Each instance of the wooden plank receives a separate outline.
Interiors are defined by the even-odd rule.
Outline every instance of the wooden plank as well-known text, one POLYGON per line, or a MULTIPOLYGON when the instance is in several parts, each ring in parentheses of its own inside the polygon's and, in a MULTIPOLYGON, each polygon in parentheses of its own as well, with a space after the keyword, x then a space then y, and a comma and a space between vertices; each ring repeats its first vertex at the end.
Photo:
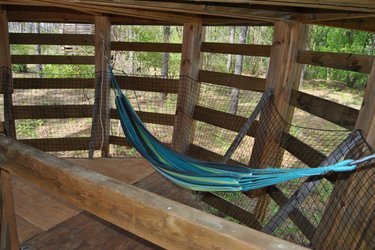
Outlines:
MULTIPOLYGON (((223 158, 223 155, 221 155, 206 149, 194 144, 190 144, 189 149, 189 156, 193 157, 194 158, 201 159, 206 161, 217 162, 221 162, 223 158)), ((230 164, 237 165, 243 165, 243 164, 232 159, 231 159, 226 163, 230 164)))
POLYGON ((94 159, 69 159, 69 161, 90 170, 97 172, 115 179, 128 184, 132 184, 146 177, 155 172, 149 162, 142 158, 136 159, 125 159, 103 158, 96 158, 94 159))
POLYGON ((114 51, 134 51, 155 52, 163 52, 180 53, 181 51, 182 45, 180 44, 174 43, 176 44, 170 43, 163 43, 135 42, 112 42, 111 45, 111 49, 114 51))
POLYGON ((129 76, 116 76, 116 80, 118 81, 120 88, 124 89, 133 90, 153 92, 170 93, 177 93, 178 91, 178 86, 179 80, 175 79, 169 79, 153 78, 129 76))
POLYGON ((182 49, 181 56, 180 77, 177 100, 176 111, 176 116, 172 138, 172 148, 177 151, 182 153, 186 153, 190 144, 193 140, 195 131, 195 127, 193 119, 194 108, 197 103, 199 98, 200 86, 198 82, 199 71, 202 63, 201 56, 201 46, 205 33, 203 26, 200 19, 197 19, 196 22, 184 23, 182 49))
POLYGON ((84 248, 88 250, 101 249, 140 249, 144 250, 161 249, 161 248, 111 224, 97 217, 86 212, 83 212, 70 219, 33 238, 22 244, 22 248, 31 250, 46 249, 65 249, 76 250, 84 248))
POLYGON ((317 66, 333 68, 352 71, 369 74, 371 70, 371 65, 374 60, 374 56, 360 55, 345 53, 322 52, 308 51, 299 51, 298 58, 297 62, 301 64, 307 64, 317 66))
POLYGON ((312 95, 299 91, 293 90, 290 100, 290 105, 303 110, 309 113, 329 121, 335 124, 345 128, 349 130, 353 130, 358 116, 359 115, 359 111, 353 108, 331 101, 312 95))
MULTIPOLYGON (((197 105, 195 109, 193 118, 196 120, 208 123, 209 124, 233 131, 238 132, 240 131, 241 127, 245 124, 247 119, 244 117, 220 111, 215 110, 197 105), (230 121, 230 123, 227 122, 230 121)), ((247 131, 247 135, 254 136, 257 128, 257 120, 251 127, 249 131, 247 131)))
POLYGON ((18 235, 20 244, 21 243, 37 235, 42 232, 42 229, 39 228, 20 216, 16 215, 16 220, 18 235))
POLYGON ((13 83, 14 89, 93 89, 95 80, 92 78, 14 78, 13 83))
MULTIPOLYGON (((141 118, 142 122, 147 123, 158 124, 162 125, 173 126, 175 118, 175 115, 169 114, 158 113, 142 111, 136 111, 139 117, 141 118)), ((119 117, 118 113, 116 109, 111 109, 110 116, 111 119, 119 119, 119 117)))
POLYGON ((270 56, 271 46, 267 45, 244 44, 235 44, 223 43, 219 43, 203 42, 202 45, 201 51, 203 52, 214 53, 231 54, 235 54, 247 56, 269 57, 270 56))
POLYGON ((89 158, 93 158, 95 148, 95 144, 99 144, 101 153, 103 157, 108 157, 109 153, 110 120, 111 98, 111 85, 109 68, 111 57, 111 24, 108 16, 95 16, 95 70, 96 74, 95 83, 95 101, 92 116, 93 117, 92 121, 91 136, 89 152, 89 158))
POLYGON ((212 193, 208 192, 203 196, 202 201, 203 201, 209 205, 217 209, 221 212, 241 222, 241 223, 257 230, 261 230, 262 226, 261 225, 253 215, 248 211, 212 193))
MULTIPOLYGON (((84 150, 88 150, 89 148, 89 144, 90 138, 86 137, 73 137, 69 138, 55 138, 33 139, 20 139, 19 141, 23 143, 46 152, 69 151, 84 150)), ((99 147, 101 146, 97 145, 95 147, 96 149, 101 148, 99 147)))
POLYGON ((44 34, 22 33, 10 33, 9 36, 10 44, 15 44, 46 45, 72 45, 93 46, 94 44, 94 36, 85 34, 44 34))
MULTIPOLYGON (((41 231, 45 231, 76 215, 81 210, 63 200, 56 197, 27 181, 15 176, 12 181, 12 187, 14 191, 15 214, 22 220, 26 220, 27 225, 24 225, 24 228, 19 228, 19 233, 22 230, 32 231, 28 234, 34 234, 41 231)), ((26 233, 22 231, 23 236, 26 233)))
POLYGON ((34 106, 13 106, 14 119, 57 119, 62 118, 60 119, 71 118, 92 118, 93 106, 91 105, 54 105, 46 106, 36 105, 34 106))
POLYGON ((6 168, 14 175, 21 176, 69 201, 95 215, 131 232, 164 248, 170 248, 189 249, 193 248, 205 249, 209 248, 226 249, 230 248, 239 249, 281 248, 294 249, 302 249, 302 247, 293 244, 231 222, 219 218, 159 196, 150 193, 133 186, 91 171, 24 145, 4 136, 0 141, 0 152, 3 152, 4 160, 13 162, 6 168))
POLYGON ((124 137, 116 136, 112 136, 111 134, 109 141, 109 143, 115 145, 124 146, 129 148, 133 146, 127 141, 128 140, 124 137))
POLYGON ((12 81, 11 62, 11 55, 9 41, 9 35, 8 24, 7 11, 0 5, 0 37, 2 37, 0 44, 0 69, 1 73, 0 78, 0 94, 3 93, 4 103, 4 127, 6 135, 12 138, 16 138, 16 131, 15 126, 12 109, 13 103, 12 97, 13 89, 12 81))
POLYGON ((11 58, 13 64, 81 64, 85 65, 94 64, 94 57, 92 56, 66 56, 44 55, 12 55, 11 58))
MULTIPOLYGON (((274 94, 274 99, 260 116, 258 129, 256 135, 253 149, 249 164, 251 166, 261 168, 267 167, 269 159, 274 157, 275 161, 273 164, 277 166, 281 165, 283 153, 281 148, 278 150, 270 150, 273 148, 277 149, 283 134, 284 125, 275 126, 271 117, 278 119, 280 115, 285 121, 291 118, 291 112, 289 108, 289 100, 293 89, 298 86, 301 70, 297 63, 297 52, 304 44, 307 37, 306 28, 304 24, 292 22, 276 22, 275 26, 266 85, 266 89, 272 89, 274 94), (278 112, 273 112, 273 103, 274 103, 278 112)), ((270 201, 269 197, 265 193, 260 197, 254 212, 257 217, 262 221, 264 220, 266 211, 270 201)), ((253 196, 261 191, 257 190, 247 194, 253 196)))
POLYGON ((350 19, 342 20, 334 20, 318 22, 317 22, 313 24, 319 25, 326 26, 343 28, 352 30, 356 30, 370 32, 375 32, 375 25, 373 25, 375 22, 375 17, 371 17, 367 18, 350 19))
POLYGON ((247 76, 237 75, 226 73, 217 72, 201 70, 199 72, 199 76, 198 80, 202 82, 206 82, 224 86, 232 87, 244 90, 248 90, 260 92, 263 92, 265 88, 266 79, 262 78, 252 77, 247 76))
POLYGON ((0 169, 0 218, 1 216, 0 223, 0 235, 1 249, 10 250, 14 250, 19 249, 19 243, 16 223, 14 209, 14 203, 9 173, 3 169, 0 169))

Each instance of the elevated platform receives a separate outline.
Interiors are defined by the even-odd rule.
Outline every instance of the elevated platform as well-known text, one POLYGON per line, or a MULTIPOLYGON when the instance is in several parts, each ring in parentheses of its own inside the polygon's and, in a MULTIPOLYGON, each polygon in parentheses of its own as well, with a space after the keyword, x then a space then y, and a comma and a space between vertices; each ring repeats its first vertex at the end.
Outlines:
MULTIPOLYGON (((125 249, 158 249, 159 247, 151 243, 70 204, 62 199, 48 193, 40 188, 17 177, 12 177, 12 183, 17 227, 19 239, 22 247, 29 249, 125 249)), ((103 158, 101 159, 70 159, 70 161, 81 166, 121 181, 122 182, 134 185, 166 197, 186 204, 198 208, 200 207, 199 202, 191 192, 183 189, 163 178, 153 170, 153 168, 143 159, 119 159, 103 158)))

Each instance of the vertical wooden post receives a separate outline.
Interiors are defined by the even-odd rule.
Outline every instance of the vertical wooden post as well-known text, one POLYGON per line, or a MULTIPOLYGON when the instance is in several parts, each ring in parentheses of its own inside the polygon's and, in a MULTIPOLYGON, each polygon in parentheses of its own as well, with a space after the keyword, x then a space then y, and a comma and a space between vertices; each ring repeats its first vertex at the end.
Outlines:
POLYGON ((95 86, 95 102, 90 147, 89 158, 93 158, 93 153, 96 148, 100 148, 102 152, 102 157, 107 157, 109 153, 110 118, 110 93, 111 89, 110 84, 110 80, 108 68, 111 56, 110 47, 111 24, 108 16, 95 16, 95 69, 96 73, 95 86))
POLYGON ((174 125, 173 137, 172 142, 172 147, 179 152, 186 153, 193 138, 194 134, 194 129, 193 114, 195 105, 198 100, 200 85, 193 82, 198 80, 199 71, 201 67, 201 61, 200 54, 202 41, 204 38, 204 30, 201 19, 196 19, 196 22, 188 23, 184 24, 184 25, 181 60, 180 77, 176 111, 176 119, 174 125))
POLYGON ((12 109, 13 105, 12 96, 13 90, 11 66, 11 59, 9 39, 8 22, 7 13, 3 6, 0 5, 0 56, 0 67, 1 71, 0 82, 1 80, 0 93, 4 93, 4 126, 5 134, 10 137, 16 139, 16 132, 14 118, 12 109))
MULTIPOLYGON (((375 241, 372 236, 368 237, 368 230, 374 227, 375 205, 375 200, 373 196, 373 190, 375 190, 375 168, 371 167, 363 170, 354 172, 347 178, 340 178, 335 182, 335 186, 325 212, 318 226, 312 242, 315 249, 327 249, 331 248, 342 249, 359 249, 360 245, 364 249, 375 249, 375 241)), ((361 129, 370 145, 374 148, 375 144, 375 107, 374 103, 375 99, 375 60, 369 77, 363 102, 356 124, 356 129, 361 129)))
POLYGON ((15 250, 20 248, 19 243, 16 225, 13 203, 13 198, 12 194, 10 178, 9 177, 9 173, 1 169, 0 170, 0 229, 0 249, 4 249, 15 250))
MULTIPOLYGON (((307 29, 306 25, 300 23, 279 21, 275 23, 273 40, 270 57, 270 61, 266 85, 266 89, 272 89, 274 94, 274 102, 280 114, 285 120, 290 121, 293 115, 293 111, 289 105, 290 96, 293 88, 298 89, 302 70, 302 66, 297 63, 297 57, 299 49, 304 48, 307 35, 307 29)), ((275 165, 280 165, 282 160, 282 153, 269 150, 279 143, 284 127, 275 128, 272 123, 275 121, 269 117, 276 114, 267 113, 268 109, 265 113, 261 114, 258 132, 255 136, 255 142, 253 151, 249 165, 256 168, 264 168, 267 164, 267 160, 271 157, 276 158, 272 154, 277 153, 278 159, 275 165)), ((266 210, 269 203, 269 197, 263 193, 259 200, 254 212, 258 219, 263 220, 265 216, 266 210)))

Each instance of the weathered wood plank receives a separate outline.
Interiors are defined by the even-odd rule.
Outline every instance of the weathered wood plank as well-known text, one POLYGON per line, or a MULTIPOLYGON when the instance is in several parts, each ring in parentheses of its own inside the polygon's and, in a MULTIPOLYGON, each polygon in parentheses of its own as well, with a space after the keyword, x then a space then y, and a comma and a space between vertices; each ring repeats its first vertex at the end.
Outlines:
MULTIPOLYGON (((189 149, 188 155, 194 158, 201 159, 206 161, 217 162, 221 162, 223 158, 223 155, 221 155, 206 149, 194 144, 190 144, 189 149)), ((226 163, 230 164, 239 165, 243 165, 243 164, 232 159, 231 159, 226 163)))
POLYGON ((337 27, 342 28, 354 30, 364 31, 371 32, 375 33, 375 25, 373 25, 375 22, 375 17, 371 17, 367 18, 350 19, 338 20, 332 20, 319 22, 313 23, 315 24, 325 26, 337 27))
POLYGON ((195 127, 193 118, 194 108, 198 101, 200 89, 200 83, 198 81, 199 72, 202 63, 201 56, 201 45, 205 35, 205 31, 200 19, 198 19, 194 22, 184 24, 181 58, 180 75, 181 75, 179 83, 176 110, 176 116, 172 138, 173 149, 179 152, 186 153, 190 144, 193 140, 195 132, 195 127))
POLYGON ((15 250, 19 249, 19 243, 16 223, 16 219, 14 211, 14 205, 12 189, 11 185, 9 172, 1 168, 2 164, 0 166, 0 185, 1 189, 0 190, 0 235, 1 249, 8 250, 15 250))
POLYGON ((111 50, 116 51, 133 51, 154 52, 163 52, 180 53, 181 51, 182 45, 180 44, 166 43, 158 43, 136 42, 112 42, 111 45, 111 50))
MULTIPOLYGON (((240 131, 241 127, 245 124, 247 119, 244 117, 223 112, 204 107, 197 105, 195 108, 195 110, 193 118, 196 120, 208 123, 209 124, 237 132, 240 131), (230 121, 230 123, 227 122, 230 121)), ((257 128, 257 121, 255 121, 249 131, 247 131, 247 135, 254 136, 255 132, 257 128)))
MULTIPOLYGON (((142 111, 136 111, 138 115, 144 123, 160 124, 161 125, 173 126, 174 125, 175 115, 169 114, 158 113, 142 111)), ((118 113, 116 109, 111 109, 110 114, 110 118, 113 119, 119 119, 119 117, 118 113)))
POLYGON ((248 90, 260 92, 263 92, 265 88, 266 79, 262 78, 244 76, 231 74, 227 73, 216 72, 201 70, 199 72, 199 76, 198 80, 202 82, 206 82, 224 86, 232 87, 244 90, 248 90))
POLYGON ((244 44, 235 44, 223 43, 219 43, 203 42, 202 45, 201 51, 204 52, 214 53, 231 54, 235 54, 247 56, 269 57, 270 56, 271 46, 267 45, 244 44))
POLYGON ((0 149, 3 159, 12 163, 6 167, 12 174, 23 177, 59 196, 65 198, 74 204, 91 213, 133 233, 162 247, 169 248, 189 249, 194 248, 205 249, 209 248, 224 249, 232 248, 240 249, 280 248, 301 249, 301 247, 245 227, 188 207, 140 189, 86 169, 31 148, 4 136, 0 141, 0 149))
POLYGON ((344 53, 323 52, 307 51, 299 51, 297 62, 301 64, 307 64, 317 66, 327 67, 332 68, 352 71, 369 74, 371 70, 371 66, 375 56, 360 55, 344 53))
POLYGON ((39 45, 37 44, 44 45, 79 45, 94 46, 94 36, 85 34, 44 34, 22 33, 10 33, 9 36, 10 44, 22 44, 39 45))
POLYGON ((13 83, 14 89, 94 89, 94 78, 14 78, 13 83))
POLYGON ((353 108, 331 101, 312 95, 299 91, 293 90, 290 101, 290 105, 303 110, 309 113, 324 119, 349 130, 353 130, 359 113, 359 111, 353 108))
POLYGON ((177 93, 178 91, 178 86, 179 80, 175 79, 148 78, 144 77, 126 76, 116 76, 116 80, 118 81, 120 88, 125 89, 132 90, 147 91, 151 92, 172 93, 177 93))
POLYGON ((115 145, 124 146, 129 148, 133 146, 127 141, 128 140, 124 137, 116 136, 112 136, 112 134, 109 139, 109 143, 115 145))
MULTIPOLYGON (((65 151, 88 150, 89 148, 89 144, 90 138, 88 137, 74 137, 70 138, 56 138, 34 139, 20 139, 19 141, 23 143, 43 151, 50 152, 65 151)), ((96 145, 96 149, 100 148, 100 145, 96 145)))
POLYGON ((11 60, 13 64, 80 64, 87 65, 94 64, 95 57, 91 56, 64 56, 42 55, 11 55, 11 60))
POLYGON ((57 119, 62 118, 60 119, 71 118, 88 118, 92 117, 93 107, 92 105, 56 105, 44 106, 36 105, 34 106, 13 106, 14 119, 57 119))

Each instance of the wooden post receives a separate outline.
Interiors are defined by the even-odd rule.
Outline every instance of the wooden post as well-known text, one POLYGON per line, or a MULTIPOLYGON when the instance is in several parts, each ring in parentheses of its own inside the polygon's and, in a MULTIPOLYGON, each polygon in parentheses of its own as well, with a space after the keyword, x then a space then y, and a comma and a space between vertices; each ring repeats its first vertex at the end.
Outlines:
POLYGON ((4 93, 4 126, 5 134, 10 137, 16 139, 16 132, 15 125, 12 108, 13 106, 12 96, 13 90, 11 66, 11 58, 9 40, 8 22, 7 13, 3 6, 0 6, 0 56, 0 67, 1 71, 0 82, 1 80, 0 89, 0 93, 4 93))
POLYGON ((201 67, 201 61, 200 54, 202 41, 204 38, 204 30, 201 19, 196 19, 196 22, 188 23, 184 24, 184 28, 183 37, 181 58, 180 79, 176 111, 176 116, 173 133, 172 146, 175 150, 184 153, 186 153, 193 138, 194 134, 194 128, 193 115, 196 102, 198 102, 200 85, 195 82, 193 82, 198 80, 199 71, 201 67))
MULTIPOLYGON (((301 65, 297 64, 297 56, 299 49, 304 48, 307 35, 307 30, 306 25, 300 23, 279 21, 275 23, 273 41, 271 49, 269 69, 266 84, 266 89, 272 89, 274 96, 274 102, 280 114, 285 120, 290 121, 293 115, 293 110, 290 108, 289 103, 292 89, 298 89, 300 81, 302 69, 301 65)), ((279 143, 284 127, 275 128, 273 125, 274 120, 269 116, 276 115, 275 113, 267 113, 268 109, 266 111, 261 114, 258 132, 255 136, 255 142, 253 151, 249 165, 255 168, 264 168, 267 164, 267 159, 276 156, 271 156, 271 154, 277 153, 278 158, 275 164, 280 166, 282 159, 283 152, 274 152, 270 149, 279 143)), ((263 220, 265 216, 266 210, 269 203, 269 197, 263 193, 258 202, 254 212, 258 219, 263 220)))
POLYGON ((2 169, 0 169, 0 229, 0 249, 5 249, 14 250, 19 249, 19 244, 14 211, 13 203, 13 199, 10 180, 9 173, 2 169))
POLYGON ((111 89, 110 84, 110 80, 108 68, 110 61, 111 54, 110 53, 110 46, 111 24, 108 16, 95 16, 95 68, 96 74, 95 83, 95 101, 93 119, 90 145, 89 158, 93 158, 93 153, 95 149, 100 148, 102 152, 102 157, 107 157, 109 153, 110 118, 110 93, 111 89))
MULTIPOLYGON (((369 232, 366 231, 374 225, 374 221, 375 211, 374 213, 375 200, 373 196, 373 190, 375 190, 375 168, 371 167, 363 170, 354 172, 347 178, 338 178, 325 212, 318 226, 312 242, 315 249, 326 249, 334 247, 338 249, 359 249, 360 245, 364 249, 374 249, 375 243, 373 236, 368 237, 369 232)), ((373 148, 375 145, 375 138, 374 134, 375 126, 375 60, 372 65, 372 69, 370 73, 362 106, 356 124, 356 128, 362 130, 366 139, 373 148)))

